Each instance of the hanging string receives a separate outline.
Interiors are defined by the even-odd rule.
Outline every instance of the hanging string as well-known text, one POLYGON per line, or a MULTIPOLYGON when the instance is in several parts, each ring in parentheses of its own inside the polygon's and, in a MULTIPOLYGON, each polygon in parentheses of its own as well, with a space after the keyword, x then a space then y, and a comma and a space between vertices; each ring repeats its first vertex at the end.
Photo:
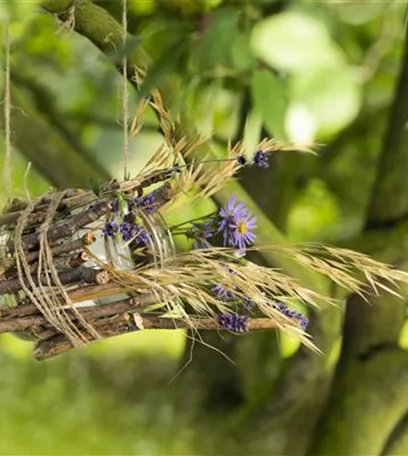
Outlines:
POLYGON ((124 180, 128 180, 128 153, 129 147, 128 124, 128 93, 127 70, 127 51, 126 47, 127 33, 127 0, 122 0, 122 8, 123 49, 123 60, 122 64, 123 66, 122 70, 123 74, 122 95, 122 109, 123 131, 123 160, 124 176, 124 180))
POLYGON ((10 37, 9 24, 6 22, 5 29, 5 71, 4 94, 4 125, 5 131, 4 148, 5 154, 3 175, 4 179, 6 194, 8 199, 11 199, 12 189, 11 164, 11 146, 10 113, 11 109, 10 82, 10 37))
POLYGON ((31 196, 28 185, 28 177, 31 169, 32 161, 28 162, 24 175, 24 179, 23 182, 24 190, 27 201, 29 201, 31 200, 31 196))

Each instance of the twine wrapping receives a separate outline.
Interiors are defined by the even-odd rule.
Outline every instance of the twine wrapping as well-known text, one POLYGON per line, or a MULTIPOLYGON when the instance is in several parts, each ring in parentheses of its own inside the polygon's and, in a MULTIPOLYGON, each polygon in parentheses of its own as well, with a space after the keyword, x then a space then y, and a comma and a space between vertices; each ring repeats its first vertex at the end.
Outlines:
POLYGON ((27 259, 27 255, 23 247, 22 236, 28 220, 38 200, 31 201, 22 212, 17 224, 14 237, 15 255, 18 277, 22 289, 30 300, 53 327, 67 337, 74 347, 82 346, 89 339, 84 336, 81 326, 87 330, 92 338, 99 339, 97 331, 88 323, 84 319, 74 307, 59 278, 54 263, 52 253, 47 236, 53 218, 61 201, 65 197, 65 192, 58 192, 53 195, 47 210, 45 218, 39 229, 39 253, 37 274, 38 284, 34 282, 27 259), (71 321, 64 306, 69 307, 74 313, 78 321, 79 325, 71 321))

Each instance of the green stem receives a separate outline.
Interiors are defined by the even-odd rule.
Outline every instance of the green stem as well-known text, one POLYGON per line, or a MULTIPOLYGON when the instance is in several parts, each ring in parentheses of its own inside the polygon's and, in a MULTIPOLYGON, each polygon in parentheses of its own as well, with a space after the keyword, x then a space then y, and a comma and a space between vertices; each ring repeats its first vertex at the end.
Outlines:
POLYGON ((214 212, 209 214, 185 221, 179 224, 170 226, 169 229, 172 230, 184 225, 209 218, 213 217, 216 213, 215 210, 214 212))

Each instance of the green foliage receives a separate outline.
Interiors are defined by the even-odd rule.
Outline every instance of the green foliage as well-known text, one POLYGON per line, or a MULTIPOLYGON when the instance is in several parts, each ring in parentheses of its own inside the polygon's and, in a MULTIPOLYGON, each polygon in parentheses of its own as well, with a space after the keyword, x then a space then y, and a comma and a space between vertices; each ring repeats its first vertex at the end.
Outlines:
POLYGON ((285 96, 285 89, 283 84, 269 71, 265 70, 261 70, 254 73, 251 88, 254 108, 257 113, 261 115, 264 123, 270 135, 282 140, 286 138, 284 123, 285 119, 287 102, 285 96))
MULTIPOLYGON (((18 152, 14 151, 12 158, 12 176, 13 196, 19 198, 23 199, 27 198, 26 189, 30 192, 31 196, 36 196, 40 195, 48 190, 49 186, 47 182, 39 172, 31 167, 29 168, 25 159, 18 152)), ((3 209, 8 201, 4 190, 3 181, 0 185, 0 208, 3 209)), ((4 151, 2 146, 0 149, 0 169, 4 169, 4 151)))
POLYGON ((129 10, 134 13, 138 15, 148 15, 154 12, 156 8, 156 5, 155 0, 133 0, 129 1, 129 10))
POLYGON ((327 68, 335 68, 341 66, 343 58, 341 53, 324 26, 319 20, 311 16, 294 11, 289 11, 266 19, 258 23, 254 28, 252 36, 252 47, 256 55, 272 67, 293 73, 313 71, 320 67, 327 68))
POLYGON ((31 21, 34 20, 38 13, 38 7, 40 3, 40 0, 32 0, 28 2, 18 2, 11 0, 5 0, 0 3, 0 21, 4 26, 5 22, 9 23, 12 35, 14 39, 18 39, 23 34, 24 34, 31 21))
POLYGON ((360 85, 355 80, 349 68, 344 67, 335 69, 323 68, 307 73, 308 72, 297 74, 291 81, 291 93, 293 102, 300 104, 313 116, 314 120, 318 126, 318 131, 322 136, 338 131, 352 121, 356 116, 360 108, 361 98, 360 85))
POLYGON ((386 10, 389 5, 385 2, 368 2, 363 8, 356 2, 352 0, 344 1, 340 3, 332 2, 329 0, 324 0, 327 5, 333 13, 337 15, 341 21, 347 24, 351 24, 356 26, 365 24, 368 22, 373 20, 386 10))
POLYGON ((195 50, 195 56, 198 60, 198 66, 197 71, 200 73, 209 69, 215 69, 220 66, 228 67, 231 53, 231 45, 235 40, 238 34, 238 28, 240 13, 236 11, 221 10, 215 12, 211 19, 211 27, 206 29, 195 50))
POLYGON ((251 50, 248 34, 239 32, 235 34, 234 38, 230 44, 231 61, 234 68, 235 68, 239 71, 246 71, 254 69, 256 66, 256 59, 251 50))
MULTIPOLYGON (((314 126, 310 132, 311 139, 315 139, 313 133, 317 133, 324 136, 335 133, 353 120, 358 112, 360 104, 360 88, 354 71, 349 66, 344 53, 331 37, 329 32, 322 21, 317 18, 299 11, 293 10, 276 15, 259 22, 253 29, 251 42, 254 54, 273 68, 286 72, 291 75, 289 96, 292 106, 302 110, 314 126)), ((289 136, 296 138, 296 133, 289 136)), ((286 121, 293 122, 293 118, 286 121)))
POLYGON ((188 41, 182 36, 177 38, 166 47, 163 52, 161 57, 155 61, 154 65, 150 68, 146 77, 141 85, 138 93, 141 100, 147 97, 153 89, 159 86, 164 78, 173 72, 178 67, 183 56, 188 46, 188 41))
POLYGON ((293 208, 288 219, 288 230, 292 239, 296 241, 324 240, 328 242, 341 236, 339 222, 341 214, 336 200, 322 181, 312 180, 301 196, 300 195, 293 208))

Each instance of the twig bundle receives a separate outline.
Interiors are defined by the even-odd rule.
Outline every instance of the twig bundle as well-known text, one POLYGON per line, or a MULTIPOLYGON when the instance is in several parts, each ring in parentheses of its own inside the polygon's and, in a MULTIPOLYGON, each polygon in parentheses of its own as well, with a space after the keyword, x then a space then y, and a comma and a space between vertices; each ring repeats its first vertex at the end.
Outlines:
MULTIPOLYGON (((146 329, 176 329, 181 328, 230 330, 234 332, 271 328, 278 328, 296 335, 304 343, 313 346, 304 331, 305 316, 290 310, 280 301, 294 298, 307 304, 316 305, 325 297, 300 285, 293 279, 276 270, 262 267, 237 257, 235 249, 211 246, 161 258, 160 267, 148 258, 155 253, 145 248, 144 252, 131 256, 132 268, 118 269, 111 259, 103 259, 91 249, 98 238, 108 240, 121 204, 128 207, 122 215, 125 224, 135 215, 127 209, 131 206, 136 213, 162 209, 175 198, 173 188, 177 188, 179 171, 169 169, 120 183, 114 182, 103 185, 97 193, 75 190, 46 195, 29 204, 21 201, 14 201, 0 218, 4 237, 3 256, 0 262, 0 294, 13 298, 14 305, 1 308, 0 314, 0 332, 24 332, 36 340, 35 357, 45 359, 94 340, 146 329), (144 185, 157 184, 160 178, 166 182, 143 197, 144 185), (76 306, 84 301, 103 300, 102 305, 76 306), (177 178, 173 186, 169 183, 175 174, 177 178), (44 249, 48 249, 49 257, 43 257, 44 249), (47 295, 44 309, 43 296, 39 291, 47 295), (22 261, 27 267, 24 271, 21 265, 22 261), (106 302, 107 298, 113 298, 113 302, 106 302)), ((331 277, 335 282, 351 291, 360 292, 364 284, 352 270, 359 269, 364 271, 366 280, 376 293, 377 287, 391 291, 384 283, 408 282, 407 274, 392 269, 354 252, 326 247, 294 247, 270 246, 284 255, 291 255, 302 265, 314 271, 331 277)), ((197 241, 205 242, 198 236, 197 223, 183 232, 197 241)), ((180 226, 175 226, 172 233, 180 232, 180 226)))
MULTIPOLYGON (((189 328, 193 330, 214 329, 239 333, 258 329, 277 328, 292 334, 310 347, 316 349, 306 333, 307 318, 289 306, 294 301, 313 306, 330 299, 301 285, 281 271, 256 265, 245 258, 246 251, 254 248, 256 218, 239 202, 232 197, 229 203, 217 212, 193 221, 187 221, 169 228, 160 216, 170 207, 174 207, 186 193, 198 198, 207 198, 217 191, 243 167, 249 164, 266 167, 269 155, 281 150, 297 149, 269 140, 262 140, 251 162, 245 157, 242 143, 229 147, 226 157, 214 160, 209 153, 198 162, 191 161, 192 152, 206 143, 204 138, 177 138, 176 129, 164 107, 159 92, 154 92, 151 100, 142 102, 129 131, 136 134, 143 127, 139 120, 148 104, 156 111, 164 138, 163 144, 138 176, 121 182, 113 180, 91 191, 74 189, 49 193, 30 202, 13 200, 0 217, 0 225, 3 238, 0 254, 0 332, 22 333, 36 341, 35 355, 39 359, 45 359, 93 341, 133 331, 158 328, 165 329, 189 328), (182 235, 192 242, 192 251, 175 254, 173 237, 182 235)), ((396 285, 408 282, 408 274, 393 269, 356 252, 319 246, 305 247, 259 246, 291 257, 302 266, 327 277, 350 292, 366 293, 366 283, 375 294, 380 289, 391 292, 396 285)))

